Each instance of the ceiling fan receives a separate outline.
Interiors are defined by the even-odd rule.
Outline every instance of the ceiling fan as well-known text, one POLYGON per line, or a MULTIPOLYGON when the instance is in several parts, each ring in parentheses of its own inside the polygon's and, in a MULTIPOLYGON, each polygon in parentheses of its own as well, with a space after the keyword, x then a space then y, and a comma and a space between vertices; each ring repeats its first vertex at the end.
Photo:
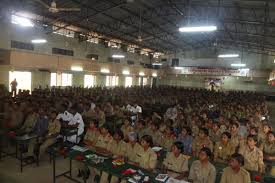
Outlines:
POLYGON ((79 8, 58 8, 56 2, 56 0, 53 0, 50 5, 49 5, 42 0, 32 0, 39 3, 43 6, 49 10, 49 12, 53 13, 57 13, 63 11, 81 11, 81 9, 79 8))

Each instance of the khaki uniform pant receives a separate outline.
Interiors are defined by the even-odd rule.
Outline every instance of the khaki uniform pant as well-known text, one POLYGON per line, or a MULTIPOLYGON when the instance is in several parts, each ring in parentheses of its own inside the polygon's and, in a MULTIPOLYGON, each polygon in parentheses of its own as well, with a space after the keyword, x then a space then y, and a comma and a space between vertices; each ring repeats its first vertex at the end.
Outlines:
POLYGON ((29 142, 28 146, 28 150, 26 156, 34 156, 34 149, 37 143, 37 139, 31 139, 29 142))
POLYGON ((40 157, 44 155, 45 155, 46 152, 49 146, 50 146, 56 142, 56 138, 49 138, 47 139, 42 143, 40 147, 39 154, 40 157))
MULTIPOLYGON (((102 172, 101 179, 100 178, 100 183, 108 183, 109 181, 108 180, 109 174, 106 172, 102 172)), ((119 183, 119 178, 115 176, 112 176, 111 179, 110 183, 119 183)))

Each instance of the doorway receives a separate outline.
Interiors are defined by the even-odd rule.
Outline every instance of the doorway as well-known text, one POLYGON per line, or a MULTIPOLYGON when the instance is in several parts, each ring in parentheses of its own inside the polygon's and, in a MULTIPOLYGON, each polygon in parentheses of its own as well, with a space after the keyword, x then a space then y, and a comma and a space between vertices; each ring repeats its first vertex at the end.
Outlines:
MULTIPOLYGON (((9 85, 15 78, 16 80, 18 85, 17 86, 17 94, 19 89, 24 90, 29 90, 31 93, 31 82, 32 78, 31 76, 31 72, 19 71, 10 71, 9 74, 9 85)), ((9 87, 9 91, 11 92, 11 87, 9 87)))

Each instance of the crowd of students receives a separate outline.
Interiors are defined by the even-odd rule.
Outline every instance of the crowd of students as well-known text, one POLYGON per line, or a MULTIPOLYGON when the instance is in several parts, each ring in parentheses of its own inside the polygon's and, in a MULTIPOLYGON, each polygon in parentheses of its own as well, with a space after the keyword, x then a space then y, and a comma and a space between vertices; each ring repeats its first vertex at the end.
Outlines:
MULTIPOLYGON (((56 142, 62 129, 77 128, 77 135, 70 136, 68 140, 74 143, 83 143, 88 147, 93 149, 102 154, 109 155, 116 159, 121 159, 153 172, 158 168, 162 173, 167 173, 175 179, 191 181, 195 183, 214 183, 216 178, 216 170, 213 162, 229 164, 228 168, 224 169, 221 180, 222 183, 237 182, 247 183, 256 176, 266 174, 275 175, 275 135, 270 125, 265 97, 260 94, 248 92, 215 92, 202 89, 188 89, 173 87, 161 87, 157 88, 141 87, 133 87, 129 88, 117 87, 109 89, 100 87, 96 88, 35 89, 31 95, 26 92, 21 92, 15 97, 8 95, 2 95, 0 99, 3 103, 4 121, 6 127, 18 135, 30 133, 36 133, 39 137, 40 149, 38 155, 42 160, 48 147, 56 142), (159 166, 156 153, 152 150, 152 146, 160 146, 168 151, 165 160, 159 166), (189 170, 187 163, 191 156, 199 159, 193 162, 189 170)), ((78 176, 87 178, 91 176, 101 175, 99 182, 107 183, 109 178, 112 183, 121 181, 116 177, 111 176, 106 172, 99 172, 94 169, 89 170, 84 164, 78 163, 78 176)), ((34 155, 34 149, 37 144, 33 140, 28 147, 27 158, 32 159, 34 155)))

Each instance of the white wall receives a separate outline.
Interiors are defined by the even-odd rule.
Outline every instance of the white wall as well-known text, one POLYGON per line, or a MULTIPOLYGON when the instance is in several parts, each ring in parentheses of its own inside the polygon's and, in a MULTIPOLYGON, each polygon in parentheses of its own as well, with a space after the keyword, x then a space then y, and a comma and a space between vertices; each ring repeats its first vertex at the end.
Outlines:
POLYGON ((205 82, 205 78, 221 78, 223 79, 222 90, 240 90, 249 91, 268 92, 275 92, 275 87, 269 86, 267 83, 267 78, 263 77, 252 78, 250 77, 246 77, 224 76, 213 76, 191 75, 177 75, 179 76, 172 75, 168 75, 164 77, 161 77, 158 81, 158 85, 162 85, 177 86, 195 88, 207 88, 207 82, 205 82))
POLYGON ((217 54, 216 56, 210 49, 211 55, 207 55, 207 50, 195 50, 187 52, 183 53, 179 53, 170 55, 166 55, 162 57, 168 59, 168 65, 171 66, 173 57, 174 58, 179 58, 179 66, 183 66, 204 67, 225 67, 230 68, 232 63, 242 63, 246 64, 246 67, 250 69, 267 69, 271 70, 271 69, 275 68, 275 66, 274 62, 275 56, 269 56, 252 53, 245 52, 243 53, 229 50, 227 51, 221 51, 216 54, 236 53, 240 55, 240 57, 238 58, 229 58, 225 59, 217 58, 217 54))

